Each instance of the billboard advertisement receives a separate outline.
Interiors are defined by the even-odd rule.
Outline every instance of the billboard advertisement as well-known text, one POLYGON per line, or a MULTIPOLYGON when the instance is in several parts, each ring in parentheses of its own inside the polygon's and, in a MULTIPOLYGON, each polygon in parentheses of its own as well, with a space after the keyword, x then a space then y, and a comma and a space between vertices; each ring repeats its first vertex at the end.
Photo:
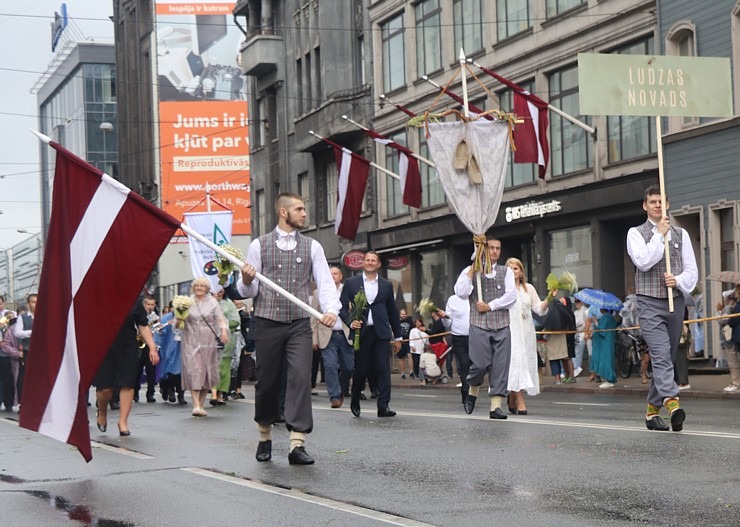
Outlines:
POLYGON ((250 175, 247 104, 244 79, 238 65, 240 44, 244 36, 233 23, 231 15, 235 2, 204 0, 198 2, 177 0, 156 0, 156 43, 159 102, 159 120, 162 208, 179 219, 208 194, 233 211, 233 235, 250 235, 250 175))

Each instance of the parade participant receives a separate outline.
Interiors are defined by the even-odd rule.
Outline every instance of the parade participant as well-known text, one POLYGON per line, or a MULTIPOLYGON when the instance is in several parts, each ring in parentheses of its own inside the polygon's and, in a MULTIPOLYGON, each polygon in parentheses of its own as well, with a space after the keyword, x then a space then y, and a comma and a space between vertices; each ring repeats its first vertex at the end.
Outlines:
POLYGON ((276 282, 305 303, 309 302, 311 277, 314 281, 323 313, 320 323, 333 328, 340 308, 339 297, 322 247, 318 242, 299 233, 306 223, 306 209, 303 199, 297 194, 284 193, 278 196, 275 205, 279 221, 275 229, 251 242, 238 284, 239 291, 243 296, 254 298, 257 362, 257 383, 255 387, 255 416, 260 438, 255 459, 262 462, 270 460, 272 455, 272 425, 282 420, 280 412, 280 392, 282 367, 287 361, 287 376, 284 417, 286 426, 290 432, 289 464, 302 465, 314 464, 314 460, 305 450, 305 435, 312 431, 313 423, 310 388, 310 375, 312 355, 312 333, 308 314, 269 288, 254 280, 257 272, 276 282))
POLYGON ((218 301, 224 316, 227 321, 230 334, 229 340, 219 351, 219 382, 212 387, 210 405, 215 406, 220 406, 226 404, 230 390, 231 378, 231 365, 237 341, 236 332, 241 320, 239 314, 237 307, 233 301, 225 296, 225 290, 222 289, 213 296, 218 301))
POLYGON ((161 373, 160 382, 160 390, 163 400, 173 403, 177 401, 181 405, 186 404, 181 378, 182 367, 181 360, 181 334, 175 334, 174 325, 176 321, 173 311, 171 309, 159 319, 163 328, 155 334, 155 341, 159 347, 160 361, 158 369, 161 373))
POLYGON ((452 343, 452 352, 456 361, 458 369, 458 374, 461 380, 461 397, 463 405, 468 394, 469 386, 467 380, 470 365, 469 352, 469 333, 470 303, 466 300, 454 294, 448 298, 444 312, 446 317, 442 319, 446 329, 450 331, 452 343))
MULTIPOLYGON (((653 373, 647 398, 646 427, 651 430, 669 430, 658 414, 663 406, 668 410, 673 431, 682 431, 686 412, 680 407, 678 387, 674 378, 674 368, 683 322, 685 302, 683 293, 689 294, 695 287, 697 280, 697 268, 694 253, 689 235, 684 229, 671 226, 668 216, 663 216, 660 187, 652 184, 644 193, 643 208, 648 216, 646 222, 629 230, 627 237, 627 250, 636 268, 635 283, 639 319, 642 335, 650 351, 653 373), (668 240, 671 272, 666 269, 664 240, 668 240), (669 311, 669 287, 673 295, 674 311, 669 311)), ((667 198, 664 209, 669 210, 667 198)))
POLYGON ((0 344, 0 385, 2 389, 0 401, 4 404, 4 408, 6 412, 17 411, 19 402, 18 395, 17 386, 19 371, 19 367, 23 354, 19 347, 17 339, 12 329, 17 322, 17 315, 14 311, 5 310, 2 316, 5 317, 7 326, 3 331, 2 341, 0 344))
MULTIPOLYGON (((321 324, 313 317, 311 321, 313 336, 313 342, 314 348, 320 351, 324 366, 324 374, 331 408, 340 408, 343 404, 345 391, 349 389, 349 383, 354 371, 354 351, 348 341, 349 329, 340 318, 335 323, 333 327, 329 328, 321 324)), ((343 276, 342 272, 337 266, 332 266, 330 271, 339 295, 344 287, 342 282, 343 276)), ((312 303, 313 307, 318 308, 318 300, 315 294, 312 303)))
POLYGON ((392 283, 378 274, 381 264, 379 255, 373 251, 369 251, 364 254, 363 266, 364 274, 351 278, 346 282, 341 295, 341 317, 351 330, 350 340, 359 330, 360 348, 356 353, 355 372, 352 383, 351 411, 356 418, 360 416, 360 394, 370 370, 374 371, 377 394, 377 417, 393 417, 397 413, 388 407, 391 396, 390 373, 390 359, 391 339, 394 354, 400 349, 402 335, 399 312, 395 301, 392 283), (350 304, 355 302, 356 294, 363 290, 368 302, 362 314, 362 320, 352 319, 350 304))
POLYGON ((107 431, 107 409, 115 388, 119 388, 120 410, 118 423, 119 435, 124 437, 131 435, 128 425, 128 419, 133 402, 134 390, 139 372, 139 355, 140 351, 137 333, 146 345, 151 362, 155 365, 159 362, 159 357, 147 316, 155 309, 156 301, 152 295, 146 295, 138 300, 129 314, 104 359, 95 377, 97 406, 96 423, 99 430, 104 433, 107 431))
POLYGON ((486 242, 489 257, 493 265, 490 273, 483 274, 481 278, 482 292, 478 290, 472 266, 466 267, 459 276, 455 285, 455 293, 462 298, 470 301, 469 355, 471 364, 467 379, 469 390, 464 406, 466 413, 472 414, 485 374, 489 375, 489 395, 491 399, 489 418, 494 419, 506 419, 507 415, 500 409, 507 392, 511 347, 511 338, 509 324, 509 307, 515 303, 517 297, 513 271, 506 266, 497 264, 501 251, 501 241, 491 237, 486 242))
POLYGON ((409 336, 413 326, 413 319, 407 314, 407 310, 404 308, 399 310, 400 323, 402 334, 402 340, 401 347, 396 356, 397 357, 402 380, 407 378, 407 370, 410 378, 414 378, 414 373, 412 361, 410 354, 409 336))
POLYGON ((528 394, 534 396, 540 393, 537 359, 536 336, 532 313, 542 316, 546 314, 550 303, 556 294, 558 290, 551 291, 545 300, 540 299, 534 287, 526 281, 522 262, 515 258, 509 258, 505 264, 513 270, 516 287, 517 300, 509 309, 511 338, 511 358, 509 370, 508 385, 509 394, 508 407, 510 413, 524 415, 528 413, 523 393, 526 389, 528 394))
POLYGON ((415 377, 420 379, 421 384, 424 384, 424 378, 423 373, 420 368, 420 359, 425 346, 429 344, 429 336, 425 325, 423 319, 418 318, 414 321, 414 325, 409 334, 409 342, 413 365, 412 378, 415 377))
POLYGON ((26 312, 18 313, 18 318, 13 330, 18 341, 18 345, 23 354, 22 358, 19 364, 18 380, 16 385, 18 401, 21 399, 25 374, 25 364, 31 351, 30 344, 35 313, 38 295, 34 293, 27 295, 26 299, 28 308, 26 312))
POLYGON ((219 362, 219 339, 224 346, 230 342, 228 323, 217 300, 210 295, 210 281, 204 277, 199 277, 192 282, 193 304, 186 317, 181 343, 182 379, 183 390, 191 390, 193 409, 191 414, 195 417, 204 417, 208 415, 204 408, 205 400, 211 388, 218 385, 220 381, 219 362))

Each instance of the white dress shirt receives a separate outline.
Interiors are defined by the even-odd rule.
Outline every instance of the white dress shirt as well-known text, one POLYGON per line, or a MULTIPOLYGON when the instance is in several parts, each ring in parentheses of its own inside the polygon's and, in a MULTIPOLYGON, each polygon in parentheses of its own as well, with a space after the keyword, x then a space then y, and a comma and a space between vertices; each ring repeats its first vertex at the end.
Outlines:
POLYGON ((469 336, 469 328, 470 306, 469 301, 462 298, 456 295, 452 295, 448 298, 445 310, 448 318, 441 320, 445 326, 453 335, 464 336, 469 336))
MULTIPOLYGON (((505 284, 505 290, 504 295, 489 302, 488 303, 491 311, 502 309, 507 309, 516 302, 517 297, 515 281, 513 272, 510 268, 506 267, 505 284)), ((467 266, 461 273, 458 278, 454 288, 456 295, 464 299, 468 299, 473 291, 473 281, 467 274, 471 267, 467 266)), ((485 274, 485 278, 494 278, 498 264, 494 264, 491 274, 485 274)))
MULTIPOLYGON (((18 314, 16 323, 13 327, 13 332, 16 338, 20 339, 27 338, 31 338, 32 334, 32 329, 24 330, 24 323, 23 314, 18 314)), ((31 313, 25 313, 25 315, 29 315, 34 319, 34 315, 31 313)))
MULTIPOLYGON (((333 280, 322 246, 315 240, 311 239, 312 274, 317 287, 318 298, 321 309, 324 313, 338 314, 341 308, 338 291, 333 280)), ((256 238, 250 244, 245 262, 253 266, 257 272, 262 272, 261 247, 260 239, 256 238)), ((294 231, 287 233, 276 227, 278 238, 276 244, 279 249, 285 251, 291 251, 295 249, 297 243, 294 231)), ((236 288, 242 296, 249 298, 255 298, 259 291, 259 282, 256 278, 248 285, 243 283, 240 273, 236 288)))
MULTIPOLYGON (((646 272, 662 260, 665 254, 664 236, 657 232, 657 227, 650 219, 653 235, 647 244, 642 235, 636 227, 630 228, 627 237, 627 250, 635 267, 642 272, 646 272)), ((681 274, 675 276, 677 285, 682 292, 689 294, 695 288, 698 278, 697 266, 690 238, 686 230, 679 227, 682 237, 682 253, 683 269, 681 274)), ((671 239, 670 229, 667 234, 669 243, 671 239)))
MULTIPOLYGON (((363 271, 363 286, 365 293, 367 299, 368 305, 372 305, 377 297, 378 291, 378 284, 379 282, 377 274, 374 280, 369 279, 363 271)), ((368 313, 367 327, 374 325, 371 308, 368 313)))

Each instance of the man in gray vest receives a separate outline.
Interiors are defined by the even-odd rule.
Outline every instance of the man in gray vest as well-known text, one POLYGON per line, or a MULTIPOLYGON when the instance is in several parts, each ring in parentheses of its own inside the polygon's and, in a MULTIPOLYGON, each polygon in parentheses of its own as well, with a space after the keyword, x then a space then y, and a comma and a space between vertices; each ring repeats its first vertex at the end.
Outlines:
POLYGON ((672 431, 681 431, 686 415, 679 403, 679 390, 674 378, 674 368, 682 328, 685 303, 682 292, 689 294, 696 285, 698 273, 690 237, 684 229, 671 226, 668 217, 663 216, 660 189, 656 184, 645 189, 643 208, 647 214, 647 220, 643 225, 629 229, 627 237, 627 250, 636 268, 635 285, 639 323, 642 335, 650 351, 653 373, 647 399, 646 425, 649 430, 668 431, 668 427, 659 415, 660 407, 668 409, 672 431), (665 257, 665 239, 669 245, 671 273, 667 272, 665 257), (669 311, 669 291, 673 295, 674 311, 669 311))
POLYGON ((511 343, 508 308, 516 302, 516 291, 513 271, 506 266, 497 264, 501 251, 501 242, 497 239, 491 238, 486 241, 489 256, 494 265, 489 273, 481 276, 482 294, 478 289, 472 267, 468 266, 461 273, 455 285, 455 294, 469 301, 470 306, 469 333, 469 351, 470 365, 467 381, 470 387, 464 403, 465 412, 469 414, 473 412, 480 387, 487 372, 489 376, 489 394, 491 401, 489 418, 494 419, 506 419, 507 415, 500 408, 508 393, 507 389, 511 349, 511 343))
POLYGON ((251 242, 244 267, 237 285, 240 294, 246 298, 254 298, 254 309, 257 359, 256 364, 255 417, 260 437, 256 457, 261 462, 270 460, 272 451, 272 424, 281 421, 279 404, 282 368, 287 365, 287 386, 285 398, 285 422, 290 434, 289 464, 307 465, 315 463, 304 447, 305 435, 311 432, 313 427, 310 379, 312 356, 312 333, 309 314, 254 279, 257 271, 308 304, 311 295, 310 282, 312 278, 316 284, 319 302, 324 314, 320 322, 328 327, 334 327, 341 306, 337 289, 332 278, 323 248, 317 241, 302 235, 297 231, 305 226, 306 212, 303 199, 298 194, 284 193, 277 197, 275 206, 279 218, 277 228, 251 242))

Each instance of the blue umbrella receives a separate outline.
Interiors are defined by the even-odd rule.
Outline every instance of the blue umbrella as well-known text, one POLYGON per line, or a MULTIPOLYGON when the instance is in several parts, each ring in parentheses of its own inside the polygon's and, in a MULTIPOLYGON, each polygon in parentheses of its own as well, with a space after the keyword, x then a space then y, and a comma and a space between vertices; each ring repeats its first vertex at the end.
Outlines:
POLYGON ((596 289, 585 288, 574 294, 575 298, 580 300, 586 304, 598 307, 598 308, 616 311, 621 309, 622 303, 616 296, 611 293, 596 289))

